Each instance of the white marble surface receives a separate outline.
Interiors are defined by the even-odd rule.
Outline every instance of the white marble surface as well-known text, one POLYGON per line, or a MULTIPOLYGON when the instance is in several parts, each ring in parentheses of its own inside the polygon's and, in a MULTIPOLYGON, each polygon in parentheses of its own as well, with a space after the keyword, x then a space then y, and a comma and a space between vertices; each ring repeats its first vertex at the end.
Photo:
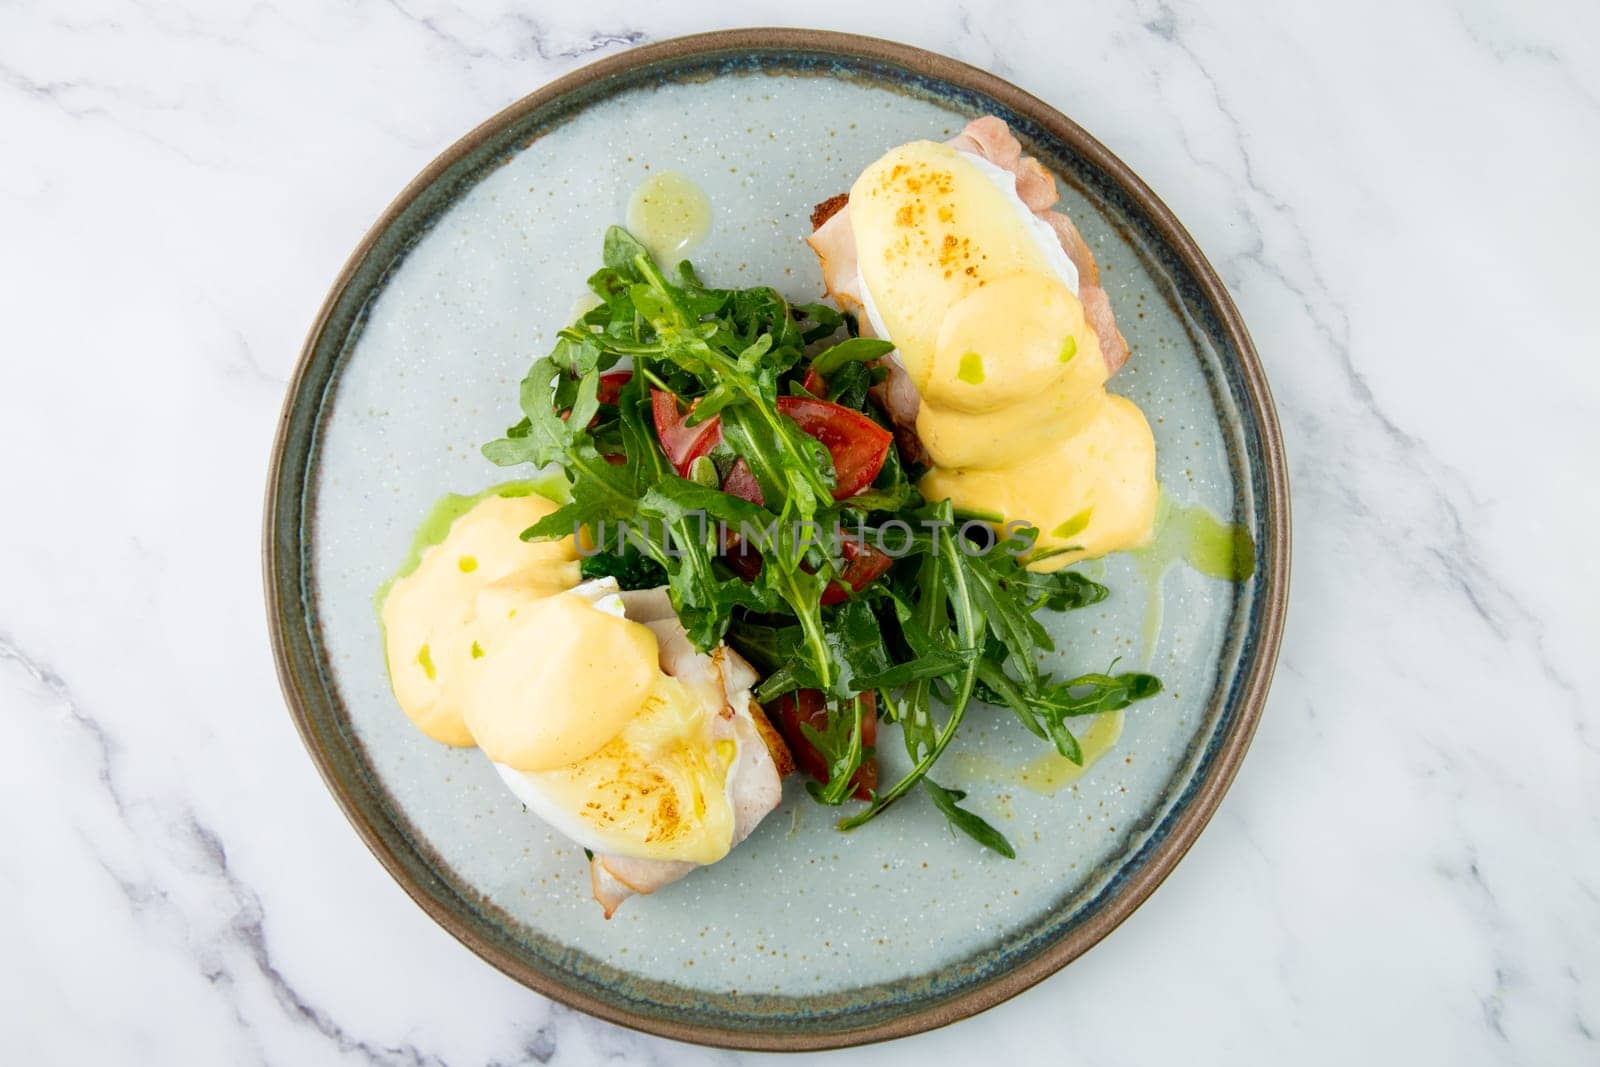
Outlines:
POLYGON ((1211 828, 1154 898, 1090 955, 1015 1001, 947 1030, 838 1057, 853 1063, 992 1062, 1247 1062, 1591 1063, 1600 1058, 1600 570, 1590 544, 1600 524, 1600 270, 1600 9, 1588 3, 1258 5, 885 3, 483 4, 412 0, 318 4, 13 2, 0 5, 0 492, 0 1055, 16 1063, 703 1063, 761 1059, 657 1041, 558 1008, 502 977, 435 927, 370 858, 318 780, 279 702, 260 603, 257 530, 269 442, 289 370, 326 285, 378 210, 439 150, 501 105, 587 60, 640 42, 722 25, 803 23, 898 38, 988 67, 1057 104, 1123 156, 1175 209, 1222 272, 1248 319, 1275 389, 1292 463, 1297 538, 1292 611, 1276 685, 1253 750, 1211 828))

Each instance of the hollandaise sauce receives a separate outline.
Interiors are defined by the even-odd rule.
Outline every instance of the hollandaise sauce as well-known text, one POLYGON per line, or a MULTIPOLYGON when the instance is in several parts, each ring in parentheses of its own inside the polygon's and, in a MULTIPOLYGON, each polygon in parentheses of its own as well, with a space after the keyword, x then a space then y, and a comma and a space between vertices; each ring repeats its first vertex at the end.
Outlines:
POLYGON ((1154 439, 1139 407, 1105 389, 1109 373, 1098 338, 1086 318, 1077 273, 1050 229, 1023 206, 1004 172, 942 144, 920 140, 893 150, 862 173, 849 194, 863 292, 873 325, 890 339, 921 400, 915 429, 934 464, 919 486, 926 497, 951 500, 959 511, 999 513, 1007 520, 1028 522, 1039 531, 1030 566, 1043 571, 1141 544, 1149 538, 1157 502, 1154 439))
POLYGON ((410 555, 396 577, 379 590, 379 611, 391 686, 403 710, 429 737, 458 747, 475 744, 464 717, 468 679, 477 675, 498 641, 499 632, 526 603, 573 588, 579 581, 578 555, 571 538, 550 542, 523 542, 520 533, 559 505, 537 492, 537 483, 524 482, 498 486, 476 495, 443 497, 421 524, 410 555))
POLYGON ((655 258, 665 265, 673 265, 696 243, 705 237, 711 228, 712 210, 709 198, 691 179, 678 172, 666 171, 654 174, 639 185, 630 197, 627 212, 627 226, 647 247, 655 258))
POLYGON ((443 541, 448 534, 453 523, 491 495, 510 498, 540 495, 557 501, 565 495, 565 483, 557 474, 547 477, 503 482, 473 494, 446 494, 435 502, 416 530, 406 556, 397 571, 376 590, 373 603, 381 617, 382 605, 394 584, 415 570, 424 552, 443 541))
POLYGON ((426 735, 449 745, 480 747, 516 792, 547 821, 589 847, 624 857, 711 863, 731 848, 734 820, 727 785, 738 751, 733 739, 715 740, 712 724, 720 705, 664 671, 655 631, 627 618, 617 592, 580 584, 579 558, 572 536, 554 541, 522 541, 521 532, 556 510, 556 487, 536 482, 509 483, 469 496, 446 496, 425 518, 406 563, 378 595, 390 682, 401 708, 426 735))

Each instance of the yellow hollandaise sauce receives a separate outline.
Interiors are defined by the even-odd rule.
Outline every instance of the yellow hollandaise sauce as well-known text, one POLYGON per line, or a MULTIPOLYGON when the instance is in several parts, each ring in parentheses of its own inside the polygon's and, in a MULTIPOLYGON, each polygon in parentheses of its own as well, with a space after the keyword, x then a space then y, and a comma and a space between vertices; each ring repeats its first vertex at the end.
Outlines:
POLYGON ((538 798, 540 812, 592 849, 640 858, 712 863, 731 849, 734 818, 726 783, 738 752, 733 740, 713 740, 714 707, 662 669, 658 640, 650 628, 626 618, 616 595, 591 599, 574 591, 581 578, 575 541, 524 542, 521 532, 558 508, 534 483, 522 482, 442 500, 422 525, 411 558, 378 595, 391 686, 402 709, 426 735, 449 745, 480 747, 493 762, 523 775, 538 798))
POLYGON ((380 610, 390 682, 400 706, 428 737, 450 745, 469 746, 475 744, 464 717, 465 678, 498 638, 498 630, 521 605, 575 587, 579 580, 578 554, 570 538, 555 542, 523 542, 518 535, 558 506, 523 482, 473 497, 445 497, 424 523, 417 540, 421 548, 383 592, 380 610), (480 613, 480 602, 496 609, 480 613))
POLYGON ((482 651, 470 668, 460 695, 461 715, 471 737, 492 761, 525 771, 545 771, 568 765, 588 757, 621 732, 639 714, 660 675, 656 637, 647 627, 600 609, 586 599, 570 592, 527 600, 501 618, 479 618, 473 637, 482 651))
POLYGON ((997 182, 977 162, 945 145, 920 140, 895 149, 863 172, 849 194, 863 289, 921 397, 916 429, 934 465, 919 487, 929 499, 951 499, 957 509, 1028 522, 1039 531, 1030 566, 1043 571, 1142 544, 1150 535, 1157 503, 1154 439, 1139 407, 1105 390, 1108 373, 1099 343, 1076 294, 1076 273, 1009 187, 997 182))

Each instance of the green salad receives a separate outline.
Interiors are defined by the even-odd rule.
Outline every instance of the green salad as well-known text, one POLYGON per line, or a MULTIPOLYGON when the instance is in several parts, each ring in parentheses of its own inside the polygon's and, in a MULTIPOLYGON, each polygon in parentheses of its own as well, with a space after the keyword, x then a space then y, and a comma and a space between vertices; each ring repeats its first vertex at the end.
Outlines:
POLYGON ((1040 668, 1042 654, 1055 649, 1037 613, 1075 610, 1106 598, 1107 588, 1068 568, 1040 574, 1033 529, 992 515, 965 514, 918 494, 914 447, 900 440, 875 396, 890 343, 858 336, 855 320, 823 304, 791 305, 773 288, 717 289, 704 285, 686 261, 670 279, 631 234, 615 226, 604 235, 603 266, 588 281, 600 303, 562 331, 552 351, 534 363, 520 385, 521 420, 483 450, 497 465, 553 467, 566 476, 568 500, 521 536, 529 541, 582 535, 584 577, 614 576, 628 590, 665 585, 690 639, 704 652, 725 641, 751 662, 765 678, 755 693, 812 780, 809 793, 823 805, 860 804, 841 814, 840 829, 855 829, 919 788, 956 828, 1004 856, 1015 855, 1005 836, 961 804, 963 793, 935 784, 936 766, 976 703, 1009 710, 1023 728, 1072 762, 1083 762, 1073 720, 1116 710, 1160 692, 1159 679, 1138 671, 1055 677, 1040 668), (893 781, 878 781, 879 723, 898 724, 911 768, 893 781))

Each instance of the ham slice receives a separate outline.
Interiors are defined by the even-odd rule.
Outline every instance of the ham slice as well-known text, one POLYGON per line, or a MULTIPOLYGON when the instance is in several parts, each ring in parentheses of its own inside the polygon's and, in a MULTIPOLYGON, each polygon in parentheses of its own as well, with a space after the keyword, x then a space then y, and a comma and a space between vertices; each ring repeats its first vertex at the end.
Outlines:
POLYGON ((849 217, 848 194, 841 194, 822 203, 812 214, 814 232, 805 239, 819 259, 827 293, 841 309, 856 315, 863 336, 875 336, 870 322, 864 314, 864 303, 861 293, 855 240, 849 217), (824 214, 824 208, 834 204, 833 210, 824 214))
MULTIPOLYGON (((1108 295, 1100 285, 1100 273, 1092 251, 1068 216, 1053 209, 1059 198, 1054 178, 1038 160, 1023 155, 1020 143, 1002 120, 992 115, 975 119, 947 143, 958 150, 977 155, 1015 175, 1017 195, 1028 208, 1050 225, 1079 274, 1079 296, 1088 324, 1094 330, 1109 373, 1114 374, 1127 361, 1128 346, 1116 324, 1108 295)), ((825 288, 842 309, 856 314, 864 336, 876 336, 865 314, 854 237, 850 224, 847 194, 841 194, 819 204, 812 214, 814 232, 806 239, 820 260, 825 288)), ((908 376, 892 354, 885 362, 890 375, 873 393, 903 432, 913 427, 921 400, 908 376)))

